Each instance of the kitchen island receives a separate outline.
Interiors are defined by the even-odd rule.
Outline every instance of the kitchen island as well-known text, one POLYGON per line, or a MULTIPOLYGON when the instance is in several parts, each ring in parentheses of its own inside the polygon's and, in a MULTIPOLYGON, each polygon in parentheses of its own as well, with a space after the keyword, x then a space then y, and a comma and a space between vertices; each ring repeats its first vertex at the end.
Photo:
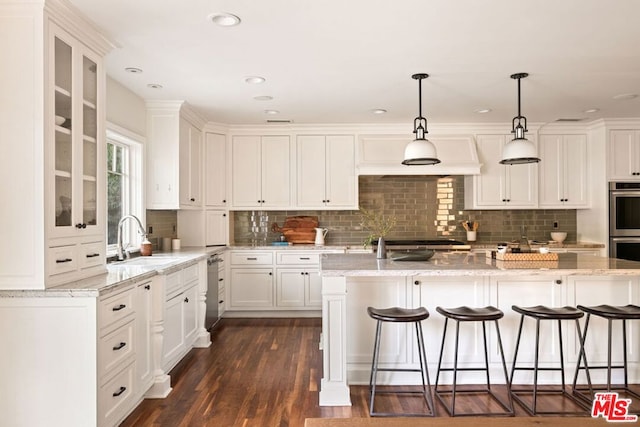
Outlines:
MULTIPOLYGON (((412 308, 425 306, 432 316, 423 322, 429 367, 434 378, 439 354, 444 318, 435 312, 435 307, 480 306, 494 305, 506 313, 500 324, 507 363, 510 368, 520 316, 511 310, 512 305, 532 306, 540 304, 549 306, 615 304, 613 305, 640 304, 640 263, 581 254, 559 254, 558 261, 501 261, 489 258, 484 253, 439 252, 429 261, 394 261, 389 259, 377 260, 374 254, 327 254, 321 258, 322 293, 322 326, 323 372, 320 395, 320 406, 350 406, 349 384, 368 384, 375 324, 366 314, 366 306, 387 307, 395 306, 412 308)), ((384 325, 380 361, 388 367, 415 368, 419 363, 412 330, 405 324, 384 325)), ((461 325, 461 342, 458 354, 460 366, 475 366, 483 360, 482 329, 477 325, 461 325)), ((593 317, 585 345, 590 364, 606 362, 606 322, 593 317)), ((629 382, 640 383, 640 328, 631 322, 627 329, 629 353, 629 382)), ((540 361, 547 366, 558 366, 557 326, 542 323, 541 335, 547 337, 540 351, 540 361)), ((569 323, 563 326, 564 356, 568 383, 572 380, 578 353, 577 333, 569 323)), ((490 351, 489 361, 494 383, 501 381, 499 356, 494 331, 488 334, 490 351)), ((534 327, 525 323, 520 354, 532 360, 534 327)), ((418 376, 394 371, 380 380, 387 384, 417 384, 418 376)), ((622 359, 620 325, 614 325, 614 363, 622 359)), ((542 383, 558 384, 561 380, 556 373, 547 372, 538 379, 542 383)), ((470 384, 485 381, 481 375, 468 372, 461 379, 470 384)), ((531 383, 531 377, 524 373, 514 378, 514 383, 531 383)), ((453 341, 445 347, 444 360, 452 360, 453 341)), ((594 383, 604 383, 603 372, 591 372, 594 383)), ((440 381, 448 384, 451 380, 446 374, 440 381)), ((621 377, 614 375, 614 382, 621 377)))

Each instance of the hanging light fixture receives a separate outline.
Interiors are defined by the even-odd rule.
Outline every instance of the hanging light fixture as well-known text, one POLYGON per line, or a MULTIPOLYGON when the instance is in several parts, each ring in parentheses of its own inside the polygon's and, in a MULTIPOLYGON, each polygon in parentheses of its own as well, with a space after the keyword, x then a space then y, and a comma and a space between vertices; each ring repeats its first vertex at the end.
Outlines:
POLYGON ((402 164, 407 165, 434 165, 441 162, 437 157, 436 149, 433 143, 424 137, 427 132, 427 120, 422 115, 422 96, 421 81, 430 75, 422 73, 412 75, 413 79, 418 80, 419 86, 419 116, 414 119, 414 129, 415 139, 406 146, 402 164))
POLYGON ((514 136, 513 140, 506 144, 503 149, 500 164, 509 164, 507 165, 519 164, 536 163, 541 160, 537 156, 537 151, 534 143, 526 139, 525 133, 527 132, 527 118, 521 115, 520 84, 520 80, 527 77, 529 73, 517 73, 510 76, 513 79, 517 79, 518 83, 518 115, 512 119, 512 132, 514 136))

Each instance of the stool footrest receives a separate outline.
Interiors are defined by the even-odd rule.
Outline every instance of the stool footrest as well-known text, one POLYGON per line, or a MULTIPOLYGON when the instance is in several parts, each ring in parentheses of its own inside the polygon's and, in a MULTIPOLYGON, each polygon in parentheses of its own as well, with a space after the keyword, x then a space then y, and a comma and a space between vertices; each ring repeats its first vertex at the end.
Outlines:
POLYGON ((537 390, 537 395, 561 395, 569 399, 582 409, 574 411, 540 411, 532 407, 532 405, 524 401, 520 395, 525 394, 531 396, 532 400, 534 393, 532 388, 526 389, 514 389, 512 386, 511 393, 512 397, 531 415, 585 415, 585 410, 590 411, 591 406, 587 405, 585 401, 564 390, 557 389, 553 390, 545 389, 541 390, 537 390))
MULTIPOLYGON (((492 397, 494 401, 500 405, 505 410, 502 412, 475 412, 465 413, 455 412, 455 416, 501 416, 510 417, 515 416, 515 411, 511 408, 489 388, 479 389, 478 388, 472 389, 460 388, 456 387, 455 394, 487 394, 492 397)), ((439 390, 435 388, 434 393, 437 398, 445 408, 449 415, 453 416, 452 404, 448 404, 443 397, 443 395, 453 395, 453 390, 439 390)))

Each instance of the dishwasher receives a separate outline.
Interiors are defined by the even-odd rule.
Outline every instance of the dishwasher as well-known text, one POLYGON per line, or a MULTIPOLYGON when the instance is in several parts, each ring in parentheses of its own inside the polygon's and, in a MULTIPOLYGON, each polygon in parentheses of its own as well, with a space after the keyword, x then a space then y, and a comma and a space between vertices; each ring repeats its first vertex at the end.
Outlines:
POLYGON ((219 280, 218 275, 219 263, 223 260, 216 254, 209 256, 207 263, 207 287, 206 302, 205 325, 205 329, 209 330, 213 330, 219 320, 219 314, 218 285, 219 280))

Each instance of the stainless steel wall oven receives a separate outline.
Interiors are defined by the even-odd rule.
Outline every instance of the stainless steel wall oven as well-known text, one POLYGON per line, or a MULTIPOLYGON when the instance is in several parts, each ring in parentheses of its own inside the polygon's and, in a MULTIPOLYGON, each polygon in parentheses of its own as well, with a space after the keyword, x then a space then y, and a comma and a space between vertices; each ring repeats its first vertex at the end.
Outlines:
POLYGON ((640 261, 640 182, 611 182, 609 188, 609 251, 611 257, 640 261))

